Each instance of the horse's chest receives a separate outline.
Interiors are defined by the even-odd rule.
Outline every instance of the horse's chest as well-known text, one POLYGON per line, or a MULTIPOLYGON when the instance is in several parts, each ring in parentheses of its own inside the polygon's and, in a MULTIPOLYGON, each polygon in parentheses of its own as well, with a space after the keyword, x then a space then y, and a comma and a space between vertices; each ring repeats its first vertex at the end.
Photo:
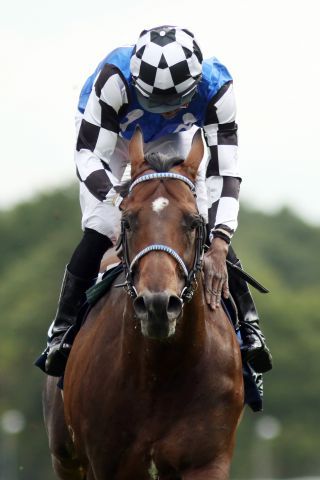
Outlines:
MULTIPOLYGON (((161 479, 164 474, 168 478, 173 478, 178 479, 177 473, 189 463, 205 463, 210 460, 217 439, 212 424, 208 425, 208 420, 202 412, 189 412, 184 416, 176 412, 176 420, 170 416, 174 413, 168 408, 168 416, 163 412, 157 412, 151 417, 142 419, 136 424, 134 433, 131 429, 127 437, 127 442, 123 442, 121 451, 126 451, 126 462, 122 456, 121 462, 121 469, 130 469, 131 473, 136 468, 134 478, 156 480, 161 479), (143 464, 143 473, 141 469, 143 464)), ((122 438, 126 437, 122 433, 122 438)))

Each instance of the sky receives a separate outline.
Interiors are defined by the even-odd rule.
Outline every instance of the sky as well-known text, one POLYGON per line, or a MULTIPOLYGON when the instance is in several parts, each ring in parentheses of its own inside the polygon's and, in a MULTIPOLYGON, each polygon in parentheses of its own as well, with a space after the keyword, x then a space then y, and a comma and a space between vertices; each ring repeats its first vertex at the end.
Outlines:
POLYGON ((320 83, 320 31, 319 26, 320 0, 230 0, 226 1, 208 0, 162 0, 158 2, 139 0, 124 0, 117 2, 106 0, 27 0, 0 0, 1 13, 0 22, 0 122, 1 150, 0 209, 7 208, 46 189, 69 184, 75 177, 73 151, 75 140, 74 115, 80 88, 102 58, 115 47, 134 43, 143 29, 163 24, 179 25, 193 31, 206 58, 215 56, 226 65, 233 76, 238 107, 237 122, 239 126, 240 159, 242 176, 241 199, 250 206, 270 213, 287 205, 307 221, 320 225, 319 177, 320 173, 319 137, 320 83))

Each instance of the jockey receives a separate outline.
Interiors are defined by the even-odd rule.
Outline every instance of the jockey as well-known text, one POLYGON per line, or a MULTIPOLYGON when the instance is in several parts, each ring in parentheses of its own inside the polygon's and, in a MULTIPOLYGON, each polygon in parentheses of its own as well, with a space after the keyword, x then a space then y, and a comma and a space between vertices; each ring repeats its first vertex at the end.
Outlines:
MULTIPOLYGON (((221 296, 229 297, 226 257, 236 264, 241 266, 230 245, 231 239, 237 227, 239 189, 241 181, 238 168, 236 111, 232 78, 227 69, 215 58, 203 60, 201 51, 192 32, 169 25, 142 31, 135 46, 120 47, 110 53, 98 66, 95 72, 89 77, 81 91, 76 118, 77 137, 75 160, 80 186, 83 237, 73 254, 65 272, 57 312, 49 331, 49 340, 45 353, 45 372, 56 377, 63 374, 69 348, 63 341, 64 333, 75 323, 80 307, 84 303, 86 290, 93 285, 98 274, 101 260, 105 252, 116 243, 119 235, 121 197, 116 188, 128 177, 128 144, 138 124, 142 131, 145 144, 145 152, 156 151, 185 157, 189 150, 195 127, 201 128, 209 151, 203 160, 198 173, 197 186, 199 212, 207 219, 211 243, 204 260, 205 292, 207 303, 212 310, 219 308, 221 296)), ((259 326, 259 318, 246 282, 229 271, 229 284, 237 306, 244 344, 245 358, 256 372, 266 372, 272 368, 272 359, 259 326)))

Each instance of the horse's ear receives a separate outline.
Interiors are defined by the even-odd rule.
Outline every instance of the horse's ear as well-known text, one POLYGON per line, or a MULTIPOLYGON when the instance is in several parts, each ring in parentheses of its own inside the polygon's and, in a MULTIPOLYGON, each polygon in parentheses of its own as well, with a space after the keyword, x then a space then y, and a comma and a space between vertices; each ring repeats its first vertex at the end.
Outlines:
POLYGON ((134 134, 129 144, 129 157, 131 164, 131 177, 133 178, 144 161, 143 138, 142 131, 138 125, 135 130, 134 134))
POLYGON ((201 133, 201 129, 198 129, 194 135, 192 141, 191 149, 186 159, 182 165, 188 174, 195 180, 199 166, 202 160, 204 153, 204 145, 201 133))

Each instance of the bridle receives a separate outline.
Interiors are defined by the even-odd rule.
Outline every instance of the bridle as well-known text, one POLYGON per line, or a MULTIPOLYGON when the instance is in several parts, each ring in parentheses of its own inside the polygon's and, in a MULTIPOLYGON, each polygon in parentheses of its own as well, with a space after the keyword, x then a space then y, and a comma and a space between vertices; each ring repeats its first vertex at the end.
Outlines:
MULTIPOLYGON (((180 255, 173 249, 167 245, 159 244, 152 244, 139 251, 131 261, 129 258, 128 245, 126 233, 126 223, 124 219, 121 220, 121 232, 118 245, 122 247, 122 258, 126 279, 125 283, 117 286, 123 286, 132 298, 136 298, 138 294, 133 282, 133 272, 140 259, 149 253, 155 251, 165 252, 175 259, 179 266, 185 278, 185 285, 181 292, 180 296, 181 302, 189 302, 192 298, 197 286, 196 276, 201 269, 206 237, 206 228, 204 218, 199 216, 199 222, 196 227, 195 251, 195 255, 192 268, 189 270, 180 255)), ((177 173, 169 172, 158 172, 141 176, 131 184, 129 191, 129 196, 134 187, 140 183, 156 179, 173 179, 182 181, 188 185, 194 196, 196 196, 195 191, 195 186, 191 180, 185 176, 177 173)))

